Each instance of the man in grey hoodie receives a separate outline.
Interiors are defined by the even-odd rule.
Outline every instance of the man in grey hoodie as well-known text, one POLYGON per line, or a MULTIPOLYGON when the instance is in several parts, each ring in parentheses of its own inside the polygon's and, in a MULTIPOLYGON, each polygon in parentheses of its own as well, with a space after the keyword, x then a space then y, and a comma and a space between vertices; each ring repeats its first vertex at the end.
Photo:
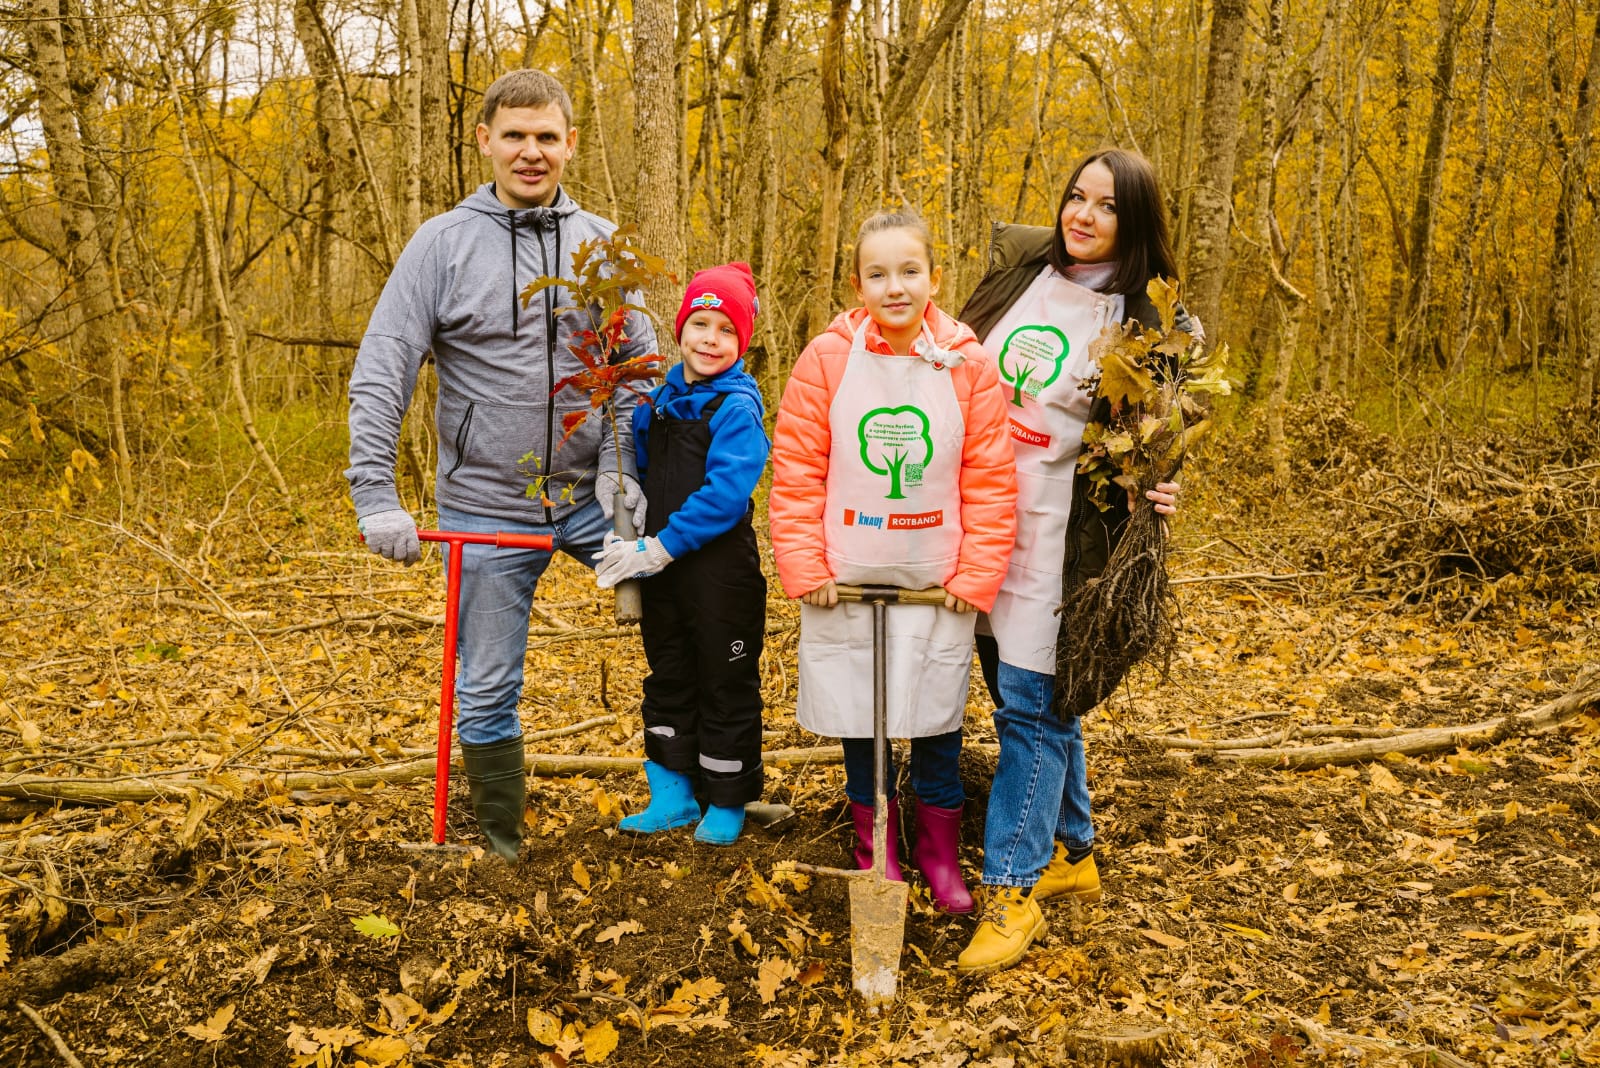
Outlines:
MULTIPOLYGON (((565 414, 589 409, 589 396, 570 386, 553 395, 553 385, 583 368, 569 349, 577 317, 556 312, 572 299, 564 290, 546 289, 523 309, 520 290, 540 275, 572 277, 571 254, 582 241, 611 234, 614 224, 580 209, 559 184, 578 141, 569 96, 557 80, 540 71, 517 70, 498 78, 486 92, 476 138, 494 177, 450 211, 424 222, 405 247, 375 307, 355 362, 350 387, 350 466, 345 472, 362 533, 370 550, 408 565, 421 558, 416 523, 398 500, 394 471, 401 426, 425 355, 433 352, 439 386, 435 417, 438 434, 437 497, 440 527, 453 530, 550 534, 557 547, 590 568, 611 524, 612 500, 619 481, 637 529, 643 529, 645 504, 636 476, 630 432, 634 394, 618 391, 619 435, 595 415, 563 441, 565 414)), ((519 711, 531 600, 550 553, 464 546, 458 647, 457 729, 476 818, 495 852, 516 859, 525 804, 524 752, 519 711)), ((618 360, 656 352, 655 334, 648 318, 634 312, 618 360)))

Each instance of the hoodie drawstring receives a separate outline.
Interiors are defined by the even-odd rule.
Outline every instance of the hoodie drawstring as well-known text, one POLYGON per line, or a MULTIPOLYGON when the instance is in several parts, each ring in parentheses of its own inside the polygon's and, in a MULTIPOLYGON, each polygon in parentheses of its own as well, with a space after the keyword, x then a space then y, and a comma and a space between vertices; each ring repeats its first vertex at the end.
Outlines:
POLYGON ((514 339, 518 336, 519 322, 519 296, 516 275, 517 247, 516 239, 517 217, 517 212, 513 210, 508 212, 509 221, 511 269, 512 317, 513 322, 512 335, 514 339))

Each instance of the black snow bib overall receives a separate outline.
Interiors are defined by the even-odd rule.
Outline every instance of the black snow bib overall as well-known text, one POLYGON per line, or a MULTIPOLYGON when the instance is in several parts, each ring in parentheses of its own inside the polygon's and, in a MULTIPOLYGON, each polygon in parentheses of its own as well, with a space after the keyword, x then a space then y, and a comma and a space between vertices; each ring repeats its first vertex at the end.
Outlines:
MULTIPOLYGON (((659 574, 642 581, 642 638, 651 673, 644 682, 645 755, 658 763, 696 779, 698 792, 708 803, 728 808, 759 799, 762 791, 760 661, 764 636, 766 586, 749 509, 735 525, 697 550, 675 559, 659 574)), ((706 458, 713 444, 710 422, 727 395, 718 393, 695 419, 675 419, 657 410, 648 430, 643 488, 648 503, 645 534, 655 535, 665 528, 671 515, 705 484, 706 458)))

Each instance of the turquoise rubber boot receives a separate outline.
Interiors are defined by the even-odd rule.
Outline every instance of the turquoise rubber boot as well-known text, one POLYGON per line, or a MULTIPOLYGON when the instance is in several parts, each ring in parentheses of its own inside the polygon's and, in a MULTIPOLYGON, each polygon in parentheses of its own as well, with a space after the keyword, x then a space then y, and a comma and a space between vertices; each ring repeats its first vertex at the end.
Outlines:
POLYGON ((724 807, 712 805, 708 807, 704 816, 697 826, 694 837, 697 842, 721 846, 731 845, 737 840, 742 830, 745 817, 744 806, 724 807))
POLYGON ((694 824, 701 819, 701 811, 694 797, 692 780, 687 776, 648 759, 643 763, 650 790, 650 802, 642 812, 623 818, 618 825, 620 830, 631 833, 650 834, 694 824))

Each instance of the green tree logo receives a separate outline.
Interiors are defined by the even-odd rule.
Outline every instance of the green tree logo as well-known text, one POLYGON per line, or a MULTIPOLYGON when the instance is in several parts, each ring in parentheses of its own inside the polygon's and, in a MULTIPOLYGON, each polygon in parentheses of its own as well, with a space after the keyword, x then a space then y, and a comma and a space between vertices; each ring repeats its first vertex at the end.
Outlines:
POLYGON ((904 499, 903 484, 920 484, 923 469, 933 456, 933 445, 928 416, 916 406, 905 406, 875 409, 865 414, 857 428, 863 465, 872 473, 889 477, 892 485, 886 499, 895 500, 904 499))
POLYGON ((1057 379, 1070 347, 1068 340, 1062 331, 1054 327, 1029 325, 1018 328, 1007 337, 997 362, 1000 375, 1013 389, 1011 404, 1023 407, 1023 396, 1036 397, 1042 389, 1057 379))

